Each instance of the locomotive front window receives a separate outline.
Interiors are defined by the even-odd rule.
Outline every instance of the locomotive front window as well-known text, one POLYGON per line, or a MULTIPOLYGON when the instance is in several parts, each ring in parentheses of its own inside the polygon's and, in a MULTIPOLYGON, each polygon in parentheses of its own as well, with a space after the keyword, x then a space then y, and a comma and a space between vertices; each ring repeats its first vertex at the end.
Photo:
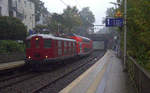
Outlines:
POLYGON ((27 40, 26 43, 26 48, 30 48, 31 47, 30 40, 27 40))
POLYGON ((39 39, 37 38, 36 37, 35 43, 35 47, 38 48, 40 47, 39 43, 39 39))
POLYGON ((45 39, 44 42, 44 48, 51 48, 51 40, 47 39, 45 39))

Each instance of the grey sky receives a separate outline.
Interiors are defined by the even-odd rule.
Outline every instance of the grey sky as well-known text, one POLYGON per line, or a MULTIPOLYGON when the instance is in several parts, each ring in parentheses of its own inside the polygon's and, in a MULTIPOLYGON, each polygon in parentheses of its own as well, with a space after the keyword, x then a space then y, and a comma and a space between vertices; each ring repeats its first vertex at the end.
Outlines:
POLYGON ((46 7, 48 8, 49 12, 54 13, 52 12, 61 13, 64 11, 62 10, 66 8, 66 6, 60 1, 64 1, 67 5, 74 6, 78 6, 76 7, 80 10, 84 7, 90 7, 90 9, 93 13, 95 16, 96 20, 95 24, 102 24, 102 20, 105 16, 107 8, 109 8, 115 6, 109 3, 110 2, 116 2, 116 0, 40 0, 44 2, 46 7))

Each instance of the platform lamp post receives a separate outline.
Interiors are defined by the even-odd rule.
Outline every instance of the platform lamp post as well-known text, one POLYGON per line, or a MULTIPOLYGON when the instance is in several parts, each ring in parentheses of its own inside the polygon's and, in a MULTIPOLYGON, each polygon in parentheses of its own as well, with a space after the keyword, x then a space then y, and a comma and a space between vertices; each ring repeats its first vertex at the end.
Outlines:
MULTIPOLYGON (((127 70, 126 65, 126 60, 127 52, 126 54, 127 51, 127 47, 126 49, 127 45, 127 34, 126 36, 127 32, 127 0, 124 0, 124 66, 123 71, 126 71, 127 70)), ((120 4, 119 3, 111 2, 109 3, 120 6, 120 4)))
POLYGON ((127 0, 124 0, 124 71, 126 71, 127 70, 126 65, 126 60, 127 52, 126 54, 127 48, 126 50, 127 44, 126 45, 127 39, 127 35, 126 37, 127 29, 127 0))
POLYGON ((58 23, 58 32, 60 35, 60 25, 62 24, 58 23))

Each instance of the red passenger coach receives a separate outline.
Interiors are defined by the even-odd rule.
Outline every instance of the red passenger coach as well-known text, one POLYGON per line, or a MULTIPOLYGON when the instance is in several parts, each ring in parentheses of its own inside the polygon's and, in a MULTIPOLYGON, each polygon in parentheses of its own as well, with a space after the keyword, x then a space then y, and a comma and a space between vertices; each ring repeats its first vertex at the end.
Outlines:
POLYGON ((77 48, 78 55, 83 56, 91 53, 93 49, 92 50, 93 44, 92 40, 88 39, 90 38, 83 37, 75 34, 71 34, 73 35, 70 35, 70 39, 71 38, 75 40, 76 40, 77 44, 76 46, 77 48))
POLYGON ((54 62, 56 61, 65 59, 70 58, 76 56, 78 52, 77 53, 76 46, 76 40, 64 38, 58 37, 56 37, 52 35, 37 34, 27 37, 26 42, 26 47, 27 45, 26 52, 26 58, 25 62, 31 64, 29 63, 33 64, 40 63, 45 63, 54 62))

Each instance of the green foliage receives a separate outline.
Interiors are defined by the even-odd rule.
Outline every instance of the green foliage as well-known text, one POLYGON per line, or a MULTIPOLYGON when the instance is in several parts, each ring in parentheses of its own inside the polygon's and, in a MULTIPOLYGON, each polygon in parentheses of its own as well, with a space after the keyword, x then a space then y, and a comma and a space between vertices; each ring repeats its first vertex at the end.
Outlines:
POLYGON ((36 31, 36 33, 44 34, 48 33, 47 34, 49 33, 48 28, 48 26, 46 25, 36 25, 36 28, 35 26, 34 31, 36 31))
MULTIPOLYGON (((145 68, 150 68, 146 66, 150 66, 149 65, 150 59, 150 17, 149 19, 150 11, 149 13, 150 7, 150 1, 148 0, 128 0, 127 3, 128 7, 127 12, 127 28, 128 26, 127 35, 127 50, 128 54, 134 57, 138 62, 140 64, 144 66, 145 66, 147 67, 145 68)), ((123 43, 123 38, 122 41, 123 43)), ((124 10, 123 8, 122 10, 124 10)))
POLYGON ((60 31, 61 33, 63 29, 64 31, 64 19, 62 15, 60 14, 54 13, 54 15, 53 13, 49 24, 48 25, 48 29, 49 29, 51 33, 55 34, 56 31, 57 33, 58 29, 62 30, 60 31))
POLYGON ((92 12, 93 11, 90 11, 89 7, 87 7, 83 8, 80 12, 80 15, 83 22, 83 25, 87 25, 90 26, 95 22, 95 18, 92 12))
POLYGON ((71 32, 75 32, 74 28, 80 26, 82 22, 81 21, 81 20, 78 9, 76 7, 72 7, 68 6, 65 10, 64 8, 64 13, 62 15, 64 19, 64 24, 68 31, 71 32))
POLYGON ((0 17, 0 39, 7 39, 20 40, 24 40, 26 36, 26 31, 27 31, 25 26, 19 19, 11 17, 1 16, 0 17))
POLYGON ((93 11, 90 11, 88 7, 84 8, 80 11, 75 7, 71 7, 69 6, 65 9, 64 10, 62 14, 58 14, 56 13, 52 14, 52 16, 49 25, 48 23, 48 27, 51 33, 55 33, 58 32, 59 29, 59 33, 76 33, 81 34, 81 32, 84 33, 86 33, 87 29, 88 31, 90 27, 93 26, 94 21, 95 23, 95 18, 92 12, 93 11))
POLYGON ((80 28, 79 33, 81 33, 83 36, 85 32, 86 35, 87 33, 87 31, 92 28, 90 27, 93 27, 93 23, 95 22, 95 17, 92 12, 93 11, 90 11, 89 7, 87 7, 83 8, 80 12, 80 15, 82 23, 80 28))
POLYGON ((108 8, 106 12, 107 17, 115 17, 116 10, 113 8, 108 8))
MULTIPOLYGON (((137 60, 139 64, 147 68, 148 69, 150 69, 150 17, 149 19, 150 11, 149 13, 150 7, 150 1, 148 0, 127 0, 127 54, 128 54, 133 57, 137 60)), ((107 16, 114 17, 114 15, 116 10, 113 8, 111 8, 107 10, 107 16)), ((121 49, 123 52, 124 40, 124 33, 122 30, 121 35, 121 49)), ((120 7, 119 7, 122 12, 124 12, 124 0, 122 0, 121 5, 120 7)), ((117 1, 120 2, 120 0, 117 1)))
POLYGON ((23 44, 21 44, 15 41, 9 40, 0 40, 0 54, 6 53, 19 52, 24 52, 25 50, 25 45, 23 44))

